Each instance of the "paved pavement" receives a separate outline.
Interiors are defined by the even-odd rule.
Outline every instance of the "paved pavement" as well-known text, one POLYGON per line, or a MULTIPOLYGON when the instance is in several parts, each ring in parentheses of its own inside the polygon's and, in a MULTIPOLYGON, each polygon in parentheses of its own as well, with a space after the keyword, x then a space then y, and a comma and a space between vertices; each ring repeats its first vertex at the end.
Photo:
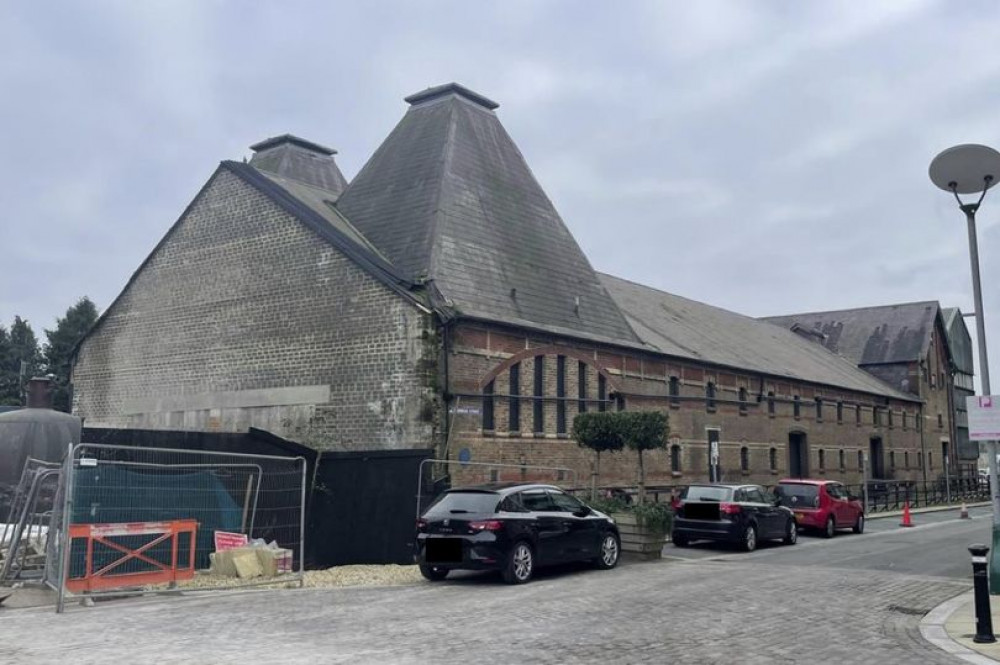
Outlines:
POLYGON ((40 610, 0 611, 0 663, 112 663, 116 662, 197 663, 462 663, 484 661, 499 663, 737 663, 940 664, 960 662, 920 637, 919 619, 932 608, 971 587, 956 570, 937 565, 935 575, 915 574, 905 562, 952 539, 964 543, 990 527, 987 519, 957 522, 953 517, 905 531, 872 522, 872 534, 840 536, 832 540, 803 538, 798 546, 768 548, 749 556, 715 549, 698 558, 623 565, 610 572, 577 567, 544 573, 529 585, 509 587, 488 575, 464 575, 461 579, 404 587, 250 592, 98 603, 93 609, 73 605, 63 616, 40 610), (901 563, 886 568, 887 559, 901 563))

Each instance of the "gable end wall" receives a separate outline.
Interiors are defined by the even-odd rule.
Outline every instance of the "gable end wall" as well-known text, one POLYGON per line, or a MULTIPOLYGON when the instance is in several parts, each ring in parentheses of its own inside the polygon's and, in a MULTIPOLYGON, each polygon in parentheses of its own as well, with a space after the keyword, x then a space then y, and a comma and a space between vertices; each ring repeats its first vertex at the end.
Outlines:
POLYGON ((393 292, 256 190, 226 169, 220 169, 80 348, 73 374, 74 411, 93 426, 239 431, 253 425, 322 449, 384 449, 430 447, 435 442, 437 401, 434 390, 438 351, 431 318, 393 292))

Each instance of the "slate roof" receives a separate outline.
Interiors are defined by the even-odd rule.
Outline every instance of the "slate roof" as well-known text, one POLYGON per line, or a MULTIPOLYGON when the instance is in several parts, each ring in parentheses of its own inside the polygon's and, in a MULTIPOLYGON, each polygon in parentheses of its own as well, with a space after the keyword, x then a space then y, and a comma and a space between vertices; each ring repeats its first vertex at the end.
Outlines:
POLYGON ((957 370, 969 375, 975 374, 971 335, 959 308, 943 308, 942 313, 949 346, 953 362, 957 370))
POLYGON ((911 362, 920 360, 926 355, 940 306, 935 300, 909 303, 834 311, 797 314, 762 318, 762 320, 787 328, 797 325, 807 330, 819 332, 824 336, 820 341, 830 351, 843 355, 861 366, 868 365, 911 362))
POLYGON ((417 282, 429 280, 460 315, 636 344, 635 336, 495 114, 496 103, 461 86, 452 83, 409 96, 410 109, 339 198, 337 209, 405 275, 417 282))
POLYGON ((250 161, 251 165, 263 171, 329 192, 334 200, 347 188, 347 182, 334 160, 335 150, 290 134, 285 134, 262 141, 250 146, 255 152, 250 161))
POLYGON ((895 390, 845 358, 829 352, 786 328, 601 273, 600 279, 644 343, 667 355, 777 376, 914 401, 920 401, 913 396, 895 390))

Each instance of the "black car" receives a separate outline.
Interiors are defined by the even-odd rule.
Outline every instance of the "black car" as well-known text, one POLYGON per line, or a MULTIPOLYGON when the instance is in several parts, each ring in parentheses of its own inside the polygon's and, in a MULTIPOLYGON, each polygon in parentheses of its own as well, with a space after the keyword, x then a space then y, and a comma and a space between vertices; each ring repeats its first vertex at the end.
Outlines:
POLYGON ((687 487, 674 502, 675 517, 672 534, 672 542, 679 547, 684 547, 694 540, 708 540, 725 541, 736 544, 746 551, 753 551, 761 540, 782 540, 785 544, 792 545, 797 541, 797 528, 793 512, 785 506, 778 505, 778 500, 758 485, 734 485, 706 484, 687 487))
POLYGON ((424 577, 431 581, 443 580, 451 570, 499 570, 506 582, 514 584, 528 582, 537 566, 574 561, 591 561, 599 569, 610 569, 617 565, 620 552, 620 536, 616 525, 610 517, 590 508, 574 497, 553 486, 533 484, 504 484, 452 489, 439 496, 417 522, 416 560, 424 577))

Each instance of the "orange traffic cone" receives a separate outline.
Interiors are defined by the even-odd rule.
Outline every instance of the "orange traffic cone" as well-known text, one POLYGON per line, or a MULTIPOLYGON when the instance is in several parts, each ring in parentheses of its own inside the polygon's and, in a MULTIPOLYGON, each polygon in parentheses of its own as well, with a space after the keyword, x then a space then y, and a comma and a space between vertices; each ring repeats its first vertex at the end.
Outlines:
POLYGON ((913 527, 914 525, 911 519, 910 510, 908 500, 904 504, 903 516, 902 520, 900 524, 901 527, 913 527))
POLYGON ((960 519, 970 519, 969 513, 966 505, 964 500, 961 505, 960 512, 960 519))

